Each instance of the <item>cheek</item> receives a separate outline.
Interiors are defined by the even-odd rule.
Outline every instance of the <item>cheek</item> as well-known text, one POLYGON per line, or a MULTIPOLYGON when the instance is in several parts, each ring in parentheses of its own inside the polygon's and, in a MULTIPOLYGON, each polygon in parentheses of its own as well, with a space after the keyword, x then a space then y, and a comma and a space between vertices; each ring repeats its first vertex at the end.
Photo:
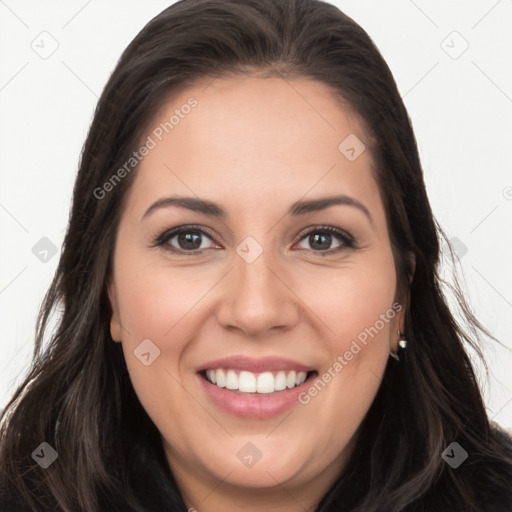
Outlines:
POLYGON ((172 334, 181 331, 186 324, 186 315, 194 315, 195 308, 200 307, 201 300, 207 291, 215 285, 215 280, 206 275, 201 277, 191 269, 172 269, 159 266, 139 266, 135 264, 124 268, 120 264, 118 275, 123 277, 117 280, 118 301, 121 320, 130 340, 135 341, 147 338, 163 343, 164 339, 178 342, 181 338, 172 334))
POLYGON ((322 395, 322 399, 315 403, 325 406, 315 412, 327 424, 340 422, 348 428, 349 423, 354 430, 368 409, 377 391, 389 357, 389 343, 395 323, 394 319, 400 309, 394 301, 396 289, 396 275, 392 254, 383 251, 375 258, 375 253, 353 266, 337 270, 323 282, 323 293, 309 294, 313 301, 310 305, 311 309, 318 313, 323 323, 329 327, 324 348, 328 356, 318 378, 316 389, 312 391, 312 396, 303 398, 305 402, 311 397, 311 402, 316 400, 315 395, 322 395))
POLYGON ((396 274, 391 251, 388 255, 380 253, 379 258, 368 258, 363 264, 335 272, 336 277, 325 281, 324 294, 317 294, 313 309, 320 312, 322 320, 331 328, 326 348, 329 356, 316 381, 316 385, 309 388, 308 395, 302 398, 314 408, 319 424, 345 426, 340 430, 330 430, 326 435, 326 442, 337 445, 347 441, 346 434, 354 432, 368 410, 378 390, 389 356, 389 342, 397 312, 401 309, 394 301, 396 286, 396 274))
POLYGON ((392 307, 394 301, 396 286, 396 275, 392 255, 388 257, 370 258, 366 263, 348 268, 339 269, 322 279, 315 279, 315 287, 308 291, 304 290, 304 294, 309 297, 308 304, 328 328, 328 337, 331 351, 342 352, 348 349, 352 341, 360 335, 360 339, 364 339, 364 334, 377 323, 377 329, 387 336, 391 319, 396 315, 392 307), (383 325, 381 314, 386 317, 383 325))
POLYGON ((181 373, 180 362, 197 330, 197 322, 193 321, 201 306, 201 300, 210 288, 214 286, 215 280, 210 276, 200 276, 191 269, 173 269, 145 261, 140 257, 131 258, 120 256, 116 261, 116 289, 119 315, 122 327, 122 345, 126 363, 134 386, 142 402, 150 409, 156 398, 153 394, 154 389, 168 389, 171 396, 181 396, 180 389, 181 373), (142 355, 149 351, 150 355, 144 358, 151 364, 146 366, 142 355), (176 378, 170 378, 169 374, 176 378))
POLYGON ((216 281, 212 276, 204 275, 200 277, 191 269, 173 269, 148 263, 136 258, 132 260, 119 258, 116 263, 116 286, 119 312, 123 329, 122 346, 131 381, 137 395, 153 422, 172 436, 179 434, 174 424, 170 423, 166 411, 187 410, 190 406, 190 398, 183 391, 183 375, 180 363, 197 331, 197 322, 193 321, 201 305, 201 300, 216 281), (157 352, 150 343, 148 347, 150 364, 146 365, 136 356, 145 353, 138 349, 149 339, 158 348, 157 352))

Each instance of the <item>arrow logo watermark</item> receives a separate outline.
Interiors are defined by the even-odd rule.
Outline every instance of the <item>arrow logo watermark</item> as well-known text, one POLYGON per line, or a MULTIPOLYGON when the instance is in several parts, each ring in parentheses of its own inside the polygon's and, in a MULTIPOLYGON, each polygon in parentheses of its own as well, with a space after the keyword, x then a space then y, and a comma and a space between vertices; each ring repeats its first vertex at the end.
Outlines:
POLYGON ((365 151, 366 147, 364 143, 354 134, 350 134, 339 144, 338 149, 350 162, 354 161, 365 151))
POLYGON ((43 263, 47 263, 56 254, 58 250, 51 240, 46 237, 42 237, 32 248, 32 253, 43 263))
POLYGON ((58 454, 50 444, 46 442, 42 442, 32 453, 32 457, 43 469, 47 469, 58 457, 58 454))
POLYGON ((41 59, 45 60, 55 53, 59 47, 58 41, 47 31, 42 31, 31 43, 31 48, 41 59))
POLYGON ((441 47, 449 57, 455 60, 459 58, 469 47, 468 41, 457 31, 452 31, 441 43, 441 47))
POLYGON ((237 247, 236 252, 248 263, 252 263, 262 254, 263 250, 262 246, 251 236, 247 236, 237 247))
POLYGON ((236 453, 237 457, 246 467, 251 468, 262 458, 262 453, 252 442, 248 442, 236 453))
POLYGON ((468 453, 456 442, 452 442, 442 454, 442 458, 454 469, 457 469, 468 457, 468 453))
POLYGON ((145 339, 138 345, 134 351, 134 356, 146 366, 150 365, 159 357, 161 352, 157 345, 149 339, 145 339))

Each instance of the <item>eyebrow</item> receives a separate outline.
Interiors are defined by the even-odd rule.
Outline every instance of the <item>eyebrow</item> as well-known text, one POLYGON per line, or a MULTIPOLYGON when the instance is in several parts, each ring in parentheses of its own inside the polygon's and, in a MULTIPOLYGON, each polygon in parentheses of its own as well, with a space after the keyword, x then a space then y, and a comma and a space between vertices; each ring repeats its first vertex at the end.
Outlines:
MULTIPOLYGON (((145 212, 141 220, 145 218, 158 209, 170 206, 175 206, 186 209, 206 215, 225 219, 228 215, 225 209, 216 203, 211 201, 192 197, 184 197, 174 196, 160 199, 153 203, 145 212)), ((345 205, 355 207, 365 214, 369 221, 373 226, 373 221, 370 213, 366 206, 357 200, 347 195, 338 195, 310 200, 304 200, 293 203, 289 209, 286 215, 298 216, 323 210, 332 206, 339 205, 345 205)))

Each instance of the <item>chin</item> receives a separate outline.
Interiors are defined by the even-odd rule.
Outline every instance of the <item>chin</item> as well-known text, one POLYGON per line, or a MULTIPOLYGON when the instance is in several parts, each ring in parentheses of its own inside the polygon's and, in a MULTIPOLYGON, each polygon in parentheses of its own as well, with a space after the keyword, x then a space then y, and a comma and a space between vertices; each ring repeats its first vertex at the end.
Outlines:
MULTIPOLYGON (((255 458, 251 461, 249 456, 245 455, 255 449, 248 443, 238 443, 242 448, 236 448, 240 455, 235 455, 231 463, 226 460, 226 452, 213 458, 214 461, 224 460, 222 465, 208 463, 210 470, 215 473, 215 477, 227 484, 255 489, 273 487, 279 484, 284 484, 292 480, 296 480, 306 464, 303 452, 300 459, 292 454, 288 457, 281 452, 265 455, 265 447, 261 451, 261 458, 257 459, 258 455, 255 450, 253 454, 255 458)), ((299 453, 304 451, 298 448, 299 453)), ((308 479, 304 474, 303 478, 308 479)))

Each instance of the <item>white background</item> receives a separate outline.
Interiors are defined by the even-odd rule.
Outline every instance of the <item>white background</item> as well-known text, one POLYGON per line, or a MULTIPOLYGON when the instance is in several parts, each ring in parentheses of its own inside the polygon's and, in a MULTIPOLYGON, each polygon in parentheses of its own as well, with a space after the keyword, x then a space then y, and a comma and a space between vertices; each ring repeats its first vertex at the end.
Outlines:
MULTIPOLYGON (((510 53, 512 46, 512 0, 447 1, 403 0, 346 0, 333 2, 362 26, 374 40, 394 74, 415 129, 431 204, 436 217, 451 239, 456 236, 466 288, 477 316, 508 349, 487 339, 483 346, 492 373, 488 383, 480 373, 489 416, 499 423, 512 428, 512 227, 512 178, 510 157, 512 136, 512 71, 510 53)), ((0 313, 0 409, 4 407, 31 359, 37 311, 57 265, 58 254, 42 263, 31 250, 42 237, 48 237, 59 250, 64 235, 78 161, 96 102, 122 51, 148 21, 173 2, 165 1, 90 0, 56 1, 0 0, 0 313), (53 54, 44 59, 37 53, 51 50, 58 45, 53 54)))

